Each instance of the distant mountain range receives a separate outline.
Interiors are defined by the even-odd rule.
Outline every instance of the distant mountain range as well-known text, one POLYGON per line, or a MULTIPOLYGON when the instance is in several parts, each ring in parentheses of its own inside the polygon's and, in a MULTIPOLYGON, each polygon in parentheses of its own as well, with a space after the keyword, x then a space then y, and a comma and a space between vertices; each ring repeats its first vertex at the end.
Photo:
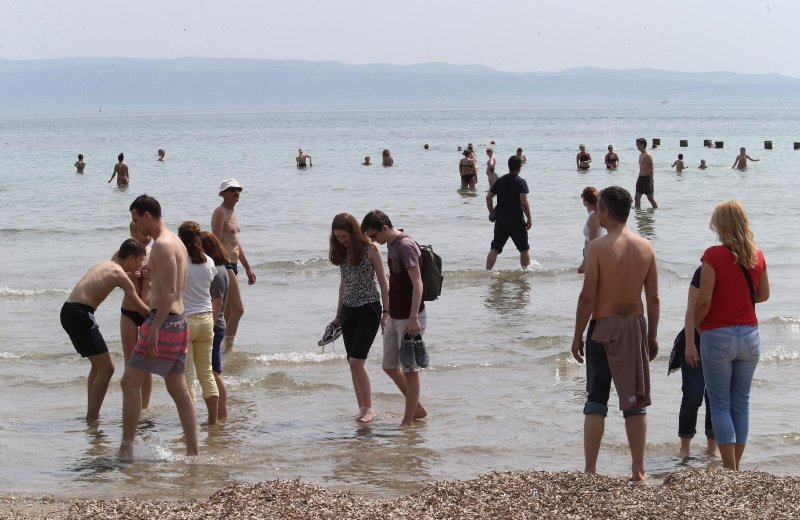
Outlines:
POLYGON ((800 79, 775 74, 749 75, 726 72, 693 73, 662 71, 649 69, 621 70, 578 68, 557 72, 511 73, 476 65, 458 66, 442 63, 428 63, 406 66, 384 64, 350 65, 332 62, 188 58, 169 60, 98 58, 73 58, 44 60, 0 60, 0 111, 71 111, 107 107, 111 109, 136 109, 159 108, 414 103, 521 102, 569 100, 600 101, 650 100, 691 101, 800 101, 800 79))

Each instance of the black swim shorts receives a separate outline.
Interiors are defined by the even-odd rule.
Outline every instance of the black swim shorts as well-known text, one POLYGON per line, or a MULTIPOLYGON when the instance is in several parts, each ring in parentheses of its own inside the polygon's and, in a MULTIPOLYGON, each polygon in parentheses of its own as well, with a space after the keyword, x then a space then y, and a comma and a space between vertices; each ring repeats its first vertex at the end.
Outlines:
POLYGON ((647 195, 652 195, 653 191, 650 184, 651 180, 651 176, 638 176, 636 184, 636 193, 647 195))
POLYGON ((86 304, 72 302, 65 302, 61 309, 60 318, 62 326, 69 336, 76 351, 83 357, 87 357, 107 353, 108 348, 100 332, 94 316, 94 309, 86 304))
POLYGON ((144 323, 146 318, 137 312, 138 311, 122 308, 120 308, 121 314, 125 316, 135 323, 136 326, 139 327, 144 323))
POLYGON ((498 219, 495 223, 494 234, 494 238, 491 244, 491 248, 498 253, 502 253, 504 245, 510 237, 517 249, 521 252, 527 251, 530 249, 528 241, 528 234, 525 222, 521 220, 518 221, 514 220, 498 219))
POLYGON ((234 275, 238 276, 238 263, 236 262, 232 262, 228 263, 223 264, 228 270, 232 270, 234 273, 234 275))

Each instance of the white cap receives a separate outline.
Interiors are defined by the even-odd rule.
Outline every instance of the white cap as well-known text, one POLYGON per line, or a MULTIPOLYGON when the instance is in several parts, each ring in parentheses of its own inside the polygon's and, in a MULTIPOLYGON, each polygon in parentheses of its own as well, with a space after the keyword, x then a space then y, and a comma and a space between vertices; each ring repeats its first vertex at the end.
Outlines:
POLYGON ((236 188, 240 190, 244 190, 243 189, 239 182, 235 178, 231 178, 223 181, 220 185, 219 194, 222 195, 222 193, 228 189, 232 188, 236 188))

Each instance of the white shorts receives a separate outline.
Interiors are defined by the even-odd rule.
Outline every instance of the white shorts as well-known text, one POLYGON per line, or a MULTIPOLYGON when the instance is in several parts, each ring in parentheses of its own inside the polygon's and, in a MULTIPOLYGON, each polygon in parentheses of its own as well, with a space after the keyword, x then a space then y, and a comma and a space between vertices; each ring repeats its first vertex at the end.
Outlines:
MULTIPOLYGON (((415 361, 413 368, 407 369, 401 364, 399 356, 401 342, 409 319, 394 319, 390 317, 383 334, 383 357, 382 368, 386 370, 389 369, 401 369, 405 372, 417 372, 420 370, 415 361)), ((424 309, 418 316, 420 327, 420 334, 424 334, 426 323, 426 312, 424 309)))

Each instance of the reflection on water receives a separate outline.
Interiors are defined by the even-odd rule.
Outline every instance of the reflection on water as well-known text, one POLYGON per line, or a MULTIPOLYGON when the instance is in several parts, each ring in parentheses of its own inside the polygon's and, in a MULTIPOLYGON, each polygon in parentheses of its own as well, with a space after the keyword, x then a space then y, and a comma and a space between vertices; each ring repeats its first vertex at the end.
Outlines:
POLYGON ((655 211, 652 207, 647 209, 635 209, 634 215, 636 220, 638 232, 641 236, 651 241, 656 238, 655 227, 655 211))
POLYGON ((465 189, 460 189, 460 188, 456 191, 464 198, 472 198, 477 197, 478 193, 477 194, 477 190, 465 189))
POLYGON ((489 284, 487 297, 484 302, 485 306, 490 310, 494 311, 501 315, 515 315, 521 312, 529 302, 530 298, 530 271, 517 270, 519 271, 507 271, 495 273, 489 284))

